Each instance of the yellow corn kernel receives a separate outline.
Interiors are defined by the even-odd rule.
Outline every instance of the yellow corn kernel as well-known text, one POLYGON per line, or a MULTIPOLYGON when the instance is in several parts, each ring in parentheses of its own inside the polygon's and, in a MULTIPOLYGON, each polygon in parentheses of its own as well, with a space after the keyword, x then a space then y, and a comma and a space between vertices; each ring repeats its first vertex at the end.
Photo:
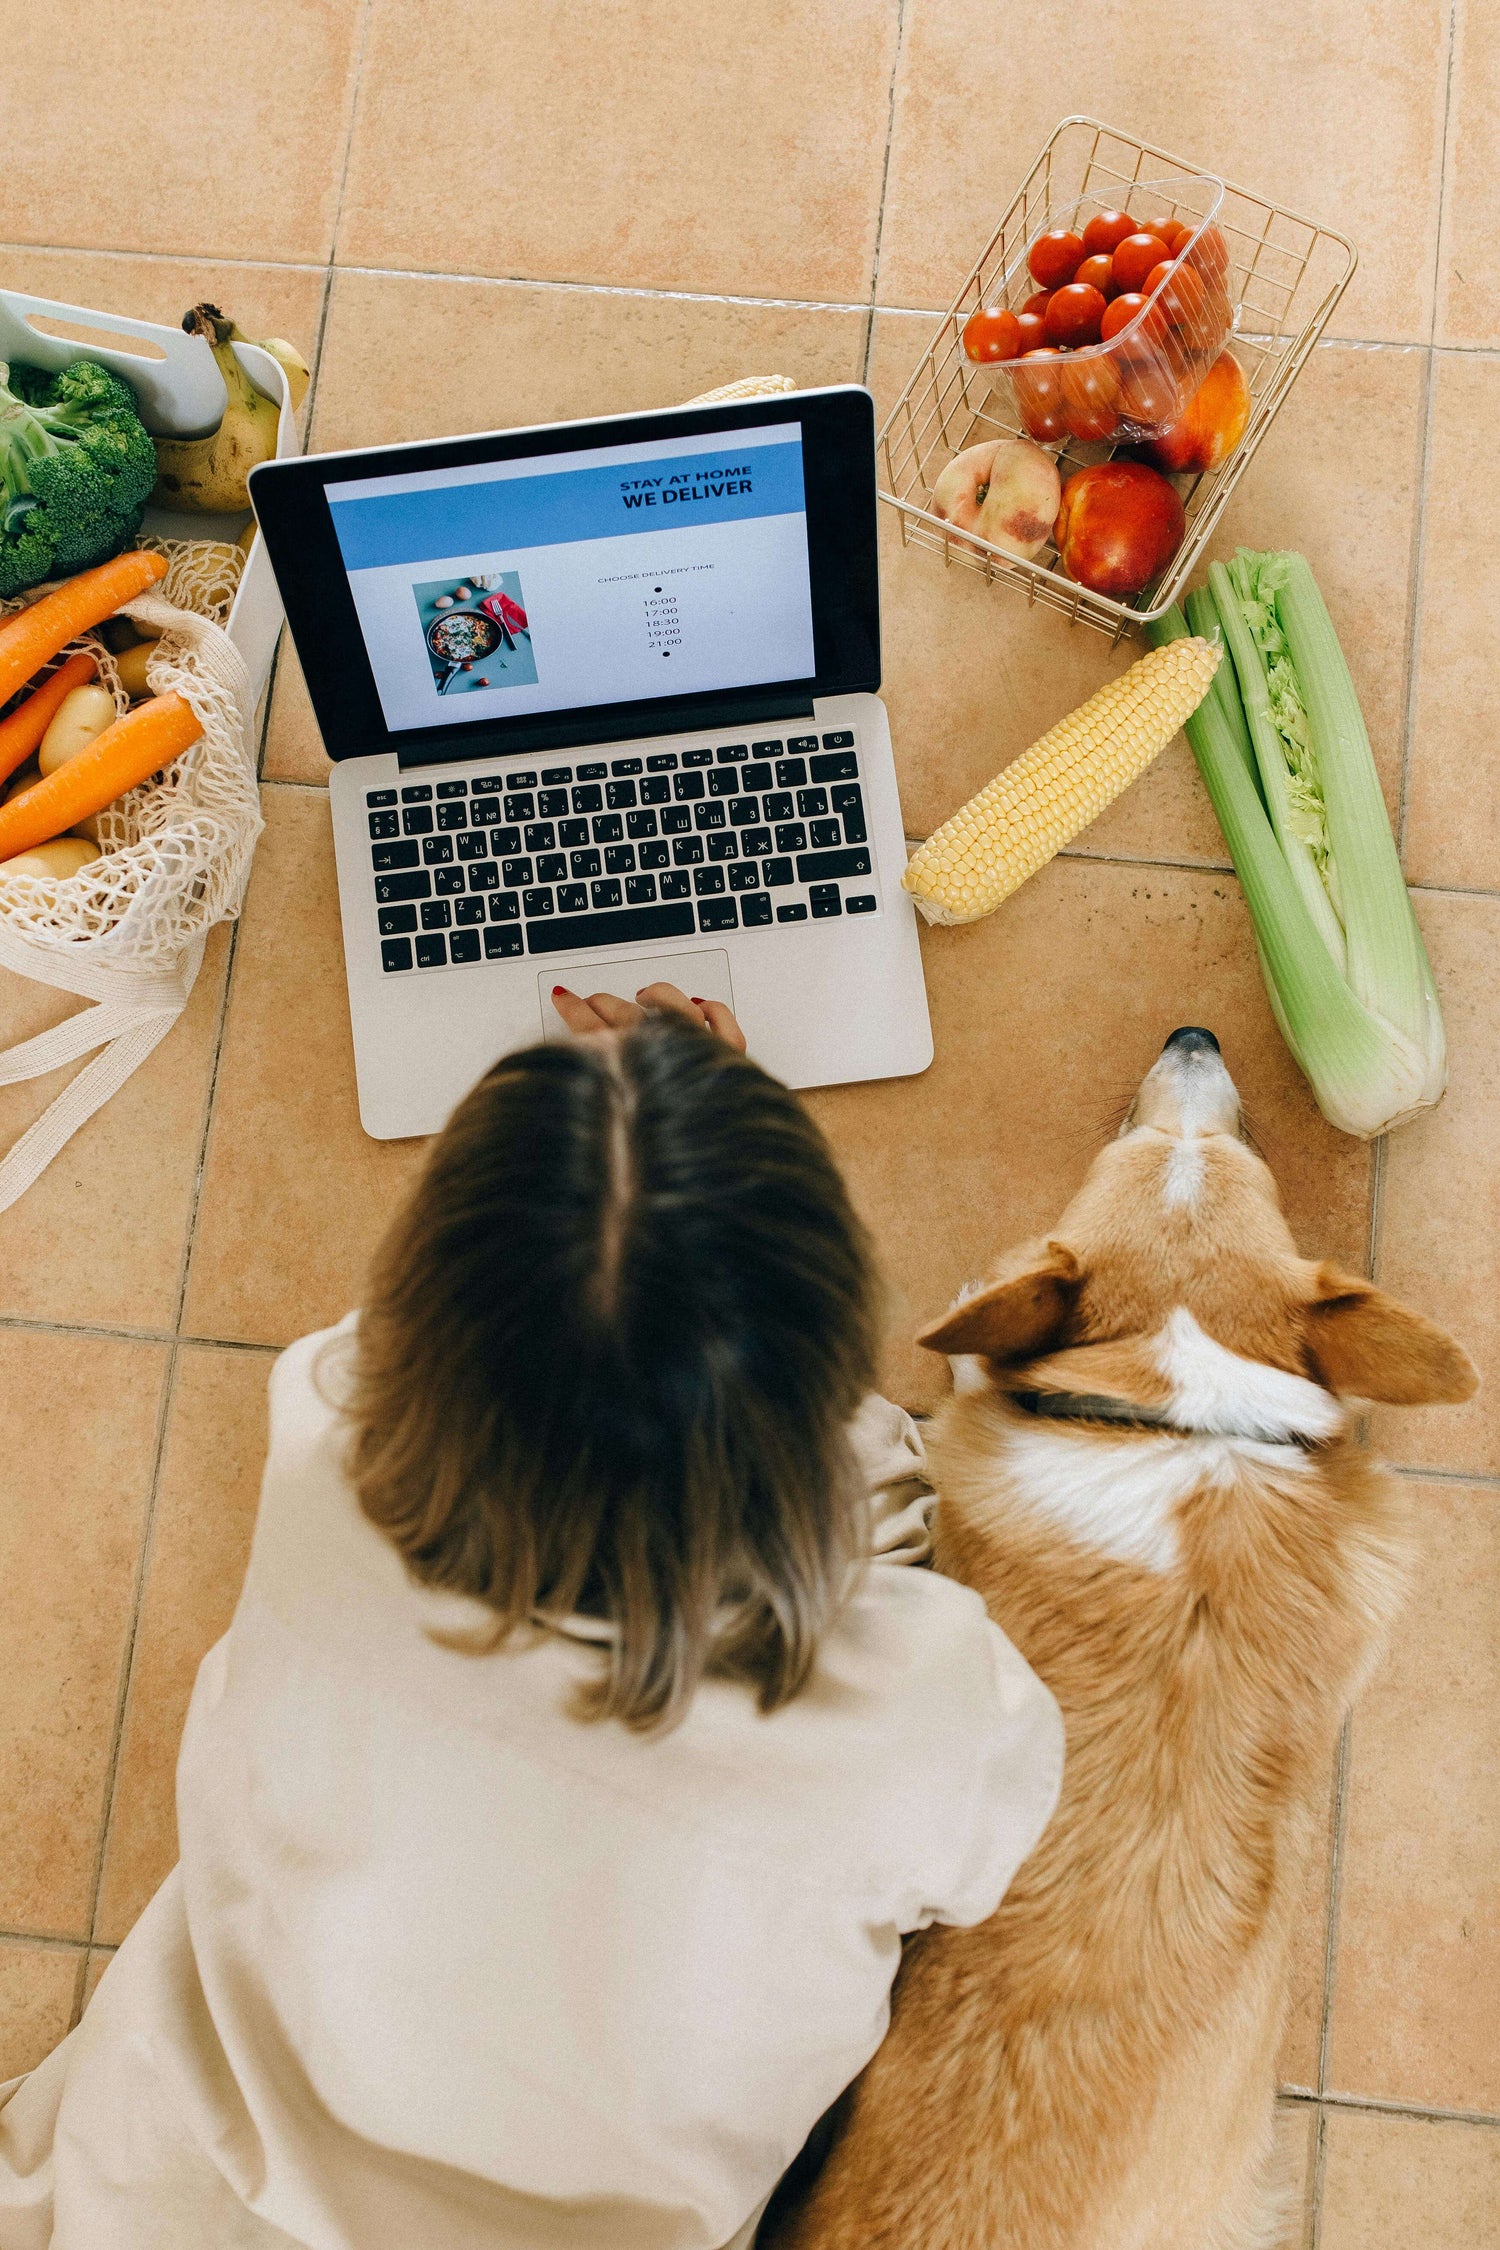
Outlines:
POLYGON ((1018 757, 914 852, 902 880, 927 920, 948 926, 970 922, 988 914, 1088 825, 1145 770, 1194 711, 1209 689, 1222 652, 1202 638, 1185 637, 1152 651, 1103 687, 1018 757))

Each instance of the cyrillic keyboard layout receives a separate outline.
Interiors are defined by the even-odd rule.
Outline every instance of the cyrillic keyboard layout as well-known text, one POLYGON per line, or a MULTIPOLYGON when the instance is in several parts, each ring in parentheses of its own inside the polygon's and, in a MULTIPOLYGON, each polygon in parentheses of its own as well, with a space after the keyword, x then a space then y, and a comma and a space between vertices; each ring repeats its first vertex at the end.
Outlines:
POLYGON ((879 912, 854 734, 842 731, 494 773, 369 791, 366 800, 383 970, 391 973, 748 928, 879 912))

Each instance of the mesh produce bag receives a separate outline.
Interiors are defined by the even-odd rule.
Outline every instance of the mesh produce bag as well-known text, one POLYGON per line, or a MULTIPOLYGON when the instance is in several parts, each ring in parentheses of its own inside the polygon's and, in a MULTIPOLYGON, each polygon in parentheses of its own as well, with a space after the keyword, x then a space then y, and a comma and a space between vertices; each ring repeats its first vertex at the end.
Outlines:
MULTIPOLYGON (((236 549, 209 541, 145 541, 169 557, 168 575, 151 591, 124 605, 123 615, 162 634, 146 667, 152 691, 184 695, 203 725, 203 734, 164 770, 95 817, 91 827, 103 856, 68 878, 0 874, 0 967, 93 1002, 51 1029, 0 1052, 0 1085, 38 1077, 101 1049, 0 1160, 0 1211, 15 1203, 78 1129, 145 1060, 187 1004, 211 926, 238 913, 261 823, 252 744, 254 692, 242 655, 223 629, 244 560, 236 549)), ((129 706, 113 658, 96 634, 88 634, 60 654, 89 649, 121 712, 129 706)), ((0 604, 0 615, 26 606, 22 601, 0 604)))

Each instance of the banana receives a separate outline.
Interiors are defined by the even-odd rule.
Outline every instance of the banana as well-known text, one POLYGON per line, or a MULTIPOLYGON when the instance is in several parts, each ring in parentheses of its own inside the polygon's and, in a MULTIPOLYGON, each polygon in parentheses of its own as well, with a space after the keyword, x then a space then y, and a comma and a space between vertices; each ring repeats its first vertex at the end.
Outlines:
POLYGON ((252 467, 276 454, 279 406, 255 389, 232 350, 233 325, 212 304, 195 306, 182 322, 185 332, 202 335, 209 343, 225 382, 229 400, 220 425, 212 435, 195 439, 155 439, 159 477, 152 498, 164 508, 220 514, 243 512, 249 505, 246 480, 252 467))
POLYGON ((295 345, 280 337, 251 338, 234 324, 230 324, 230 341, 251 343, 266 351, 282 367, 287 379, 291 407, 294 413, 299 409, 310 382, 310 369, 295 345))

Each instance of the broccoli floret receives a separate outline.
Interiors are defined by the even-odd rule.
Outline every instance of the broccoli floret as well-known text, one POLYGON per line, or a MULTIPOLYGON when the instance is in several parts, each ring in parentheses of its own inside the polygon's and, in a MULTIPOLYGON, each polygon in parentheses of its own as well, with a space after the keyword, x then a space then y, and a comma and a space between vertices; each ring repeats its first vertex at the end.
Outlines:
POLYGON ((56 375, 34 367, 0 363, 0 598, 50 578, 66 576, 97 564, 122 549, 137 531, 158 471, 153 443, 140 420, 131 385, 96 363, 79 359, 56 375))

